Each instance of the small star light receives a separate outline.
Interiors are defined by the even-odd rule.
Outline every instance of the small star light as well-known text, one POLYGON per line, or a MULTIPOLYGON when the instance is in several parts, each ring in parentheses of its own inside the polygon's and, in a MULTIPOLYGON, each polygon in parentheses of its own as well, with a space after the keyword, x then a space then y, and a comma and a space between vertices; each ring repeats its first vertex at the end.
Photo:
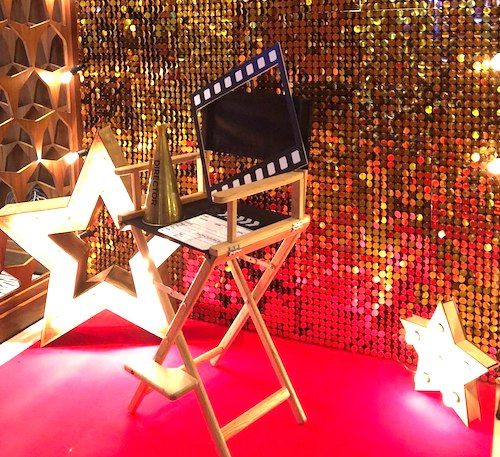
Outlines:
POLYGON ((439 303, 430 320, 418 316, 414 316, 401 320, 406 332, 405 340, 408 344, 413 345, 418 355, 418 363, 415 378, 415 391, 437 391, 441 392, 444 404, 454 409, 464 423, 468 426, 471 421, 480 417, 480 408, 477 393, 476 379, 498 364, 496 361, 487 355, 467 340, 454 302, 450 301, 443 304, 439 303))

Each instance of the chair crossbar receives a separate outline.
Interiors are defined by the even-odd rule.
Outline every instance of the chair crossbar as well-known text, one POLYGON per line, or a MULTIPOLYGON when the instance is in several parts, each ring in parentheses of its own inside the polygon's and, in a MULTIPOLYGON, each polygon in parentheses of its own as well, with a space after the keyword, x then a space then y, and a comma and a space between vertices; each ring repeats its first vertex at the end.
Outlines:
POLYGON ((267 328, 250 289, 237 260, 230 260, 231 272, 239 290, 247 305, 248 311, 252 320, 273 368, 282 386, 286 388, 290 394, 290 403, 297 422, 302 423, 306 423, 306 416, 282 361, 275 345, 267 328))
POLYGON ((304 220, 298 219, 292 217, 272 224, 266 227, 239 236, 235 242, 226 242, 215 245, 210 248, 210 254, 216 257, 216 263, 225 263, 224 256, 229 255, 233 257, 239 257, 244 254, 248 254, 262 248, 281 241, 288 237, 291 233, 302 233, 307 227, 309 223, 308 215, 304 220))
POLYGON ((166 293, 171 297, 182 302, 183 301, 185 300, 186 296, 176 291, 170 287, 160 282, 155 282, 155 286, 162 290, 162 291, 166 293))
POLYGON ((244 254, 241 257, 241 259, 255 265, 258 265, 267 269, 268 268, 275 268, 273 264, 271 262, 260 259, 244 254))
POLYGON ((225 439, 229 439, 250 425, 270 411, 278 406, 289 398, 290 394, 286 388, 284 386, 278 390, 227 424, 222 427, 222 432, 225 439))
MULTIPOLYGON (((198 356, 193 359, 194 365, 198 365, 211 360, 215 357, 219 355, 226 349, 221 346, 217 346, 213 348, 198 356)), ((179 368, 183 370, 185 370, 185 365, 181 365, 179 368)))

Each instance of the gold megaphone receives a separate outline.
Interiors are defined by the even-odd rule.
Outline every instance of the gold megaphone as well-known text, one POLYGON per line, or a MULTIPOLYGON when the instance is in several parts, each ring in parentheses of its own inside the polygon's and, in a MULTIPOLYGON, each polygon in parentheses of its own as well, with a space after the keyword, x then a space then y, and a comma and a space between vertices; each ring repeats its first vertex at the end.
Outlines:
POLYGON ((146 201, 145 213, 143 217, 143 221, 148 224, 158 226, 165 226, 177 222, 181 219, 181 204, 176 177, 174 171, 170 153, 168 149, 168 142, 166 128, 165 124, 157 126, 157 141, 154 156, 150 167, 149 180, 146 201))

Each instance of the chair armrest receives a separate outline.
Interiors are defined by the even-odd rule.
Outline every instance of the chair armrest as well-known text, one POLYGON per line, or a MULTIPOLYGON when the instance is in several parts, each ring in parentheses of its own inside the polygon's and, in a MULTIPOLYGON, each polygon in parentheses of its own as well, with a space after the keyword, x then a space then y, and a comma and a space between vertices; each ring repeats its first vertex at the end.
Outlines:
MULTIPOLYGON (((140 162, 138 163, 115 168, 115 174, 121 176, 125 175, 139 172, 148 171, 150 167, 151 161, 147 161, 145 162, 140 162)), ((172 162, 175 166, 175 164, 183 163, 196 160, 200 157, 199 153, 187 153, 183 154, 175 155, 171 157, 172 162)))
POLYGON ((292 185, 291 200, 291 217, 298 219, 302 219, 305 214, 305 206, 307 175, 307 170, 297 170, 264 179, 233 188, 212 193, 212 198, 215 203, 227 204, 227 242, 235 242, 237 231, 237 200, 243 198, 269 190, 291 184, 292 185))
POLYGON ((194 161, 200 158, 200 156, 199 152, 194 152, 190 153, 185 153, 171 156, 172 163, 175 165, 180 163, 184 163, 192 161, 194 161))
POLYGON ((115 168, 115 174, 119 176, 146 171, 149 169, 150 165, 150 161, 146 161, 148 162, 142 162, 138 163, 115 168))
POLYGON ((67 207, 71 197, 58 197, 56 198, 51 198, 43 200, 22 202, 9 204, 6 205, 0 209, 0 217, 9 217, 17 214, 60 209, 67 207))
MULTIPOLYGON (((145 208, 141 206, 141 207, 125 213, 118 215, 118 219, 121 225, 125 225, 129 221, 135 218, 144 216, 145 208)), ((181 204, 185 205, 186 204, 206 198, 206 192, 193 192, 195 193, 180 196, 181 204)))
POLYGON ((266 178, 237 187, 215 192, 212 195, 213 202, 221 204, 227 203, 269 190, 288 185, 303 179, 305 171, 293 171, 267 178, 266 178))

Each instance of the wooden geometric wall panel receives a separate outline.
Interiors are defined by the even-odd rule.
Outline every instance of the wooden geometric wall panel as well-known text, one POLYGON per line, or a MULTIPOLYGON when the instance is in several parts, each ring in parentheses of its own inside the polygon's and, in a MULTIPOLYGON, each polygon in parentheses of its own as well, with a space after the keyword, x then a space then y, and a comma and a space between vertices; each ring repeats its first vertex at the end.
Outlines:
MULTIPOLYGON (((50 170, 55 169, 46 160, 58 160, 70 151, 80 149, 81 135, 79 81, 77 76, 68 83, 62 81, 61 76, 75 66, 78 59, 76 45, 76 19, 74 2, 67 0, 0 0, 0 45, 2 52, 0 59, 0 171, 16 172, 33 161, 44 159, 45 168, 36 168, 29 182, 40 181, 45 190, 49 189, 49 194, 61 196, 68 192, 69 173, 63 175, 63 185, 59 181, 56 189, 50 170)), ((14 197, 16 201, 25 201, 31 186, 26 182, 26 186, 16 191, 14 197)), ((0 191, 0 207, 5 201, 5 196, 0 191)), ((11 183, 3 181, 12 189, 11 183)))
MULTIPOLYGON (((0 0, 0 207, 7 203, 66 195, 74 183, 79 163, 71 164, 66 153, 80 149, 81 137, 80 98, 78 77, 73 78, 69 83, 62 81, 61 76, 75 65, 77 60, 76 5, 72 0, 0 0)), ((20 288, 0 299, 0 342, 41 317, 47 279, 33 285, 21 283, 20 288)), ((12 265, 1 265, 0 271, 12 269, 12 265)))

